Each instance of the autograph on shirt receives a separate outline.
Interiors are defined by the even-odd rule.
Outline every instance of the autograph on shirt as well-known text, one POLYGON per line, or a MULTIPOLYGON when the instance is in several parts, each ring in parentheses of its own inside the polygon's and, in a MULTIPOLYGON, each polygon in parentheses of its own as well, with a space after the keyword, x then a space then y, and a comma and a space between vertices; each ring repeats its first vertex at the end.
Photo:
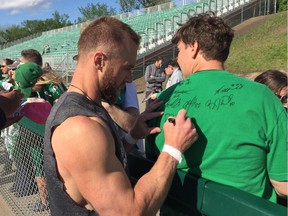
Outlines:
MULTIPOLYGON (((224 85, 219 88, 215 90, 214 94, 211 98, 203 100, 201 100, 201 96, 200 94, 196 96, 195 96, 191 95, 191 90, 175 90, 169 102, 166 103, 166 107, 169 107, 173 109, 176 108, 183 108, 187 110, 194 108, 196 109, 201 108, 202 104, 203 105, 211 110, 219 110, 221 107, 228 106, 230 107, 235 105, 235 96, 236 92, 243 88, 243 84, 233 84, 229 85, 224 85), (192 99, 187 100, 187 98, 191 97, 192 96, 192 99)), ((187 82, 186 85, 188 85, 187 82)))

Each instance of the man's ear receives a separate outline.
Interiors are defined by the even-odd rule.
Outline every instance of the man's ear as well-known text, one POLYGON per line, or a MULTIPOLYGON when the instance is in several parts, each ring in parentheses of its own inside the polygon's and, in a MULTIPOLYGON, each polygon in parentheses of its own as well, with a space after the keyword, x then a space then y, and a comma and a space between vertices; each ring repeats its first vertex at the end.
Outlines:
POLYGON ((102 69, 103 65, 104 67, 104 63, 105 55, 101 52, 96 52, 94 56, 94 61, 95 65, 98 69, 102 69))
POLYGON ((194 58, 196 58, 198 54, 200 49, 199 44, 196 40, 192 45, 189 46, 191 46, 191 50, 192 58, 196 59, 194 58))

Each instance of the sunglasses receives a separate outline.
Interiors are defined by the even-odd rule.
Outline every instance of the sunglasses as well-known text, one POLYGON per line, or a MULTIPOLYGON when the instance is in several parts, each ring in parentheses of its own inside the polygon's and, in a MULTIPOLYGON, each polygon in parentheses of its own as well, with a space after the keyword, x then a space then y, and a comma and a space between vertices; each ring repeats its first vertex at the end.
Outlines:
POLYGON ((286 103, 287 101, 287 93, 286 95, 280 96, 281 95, 276 95, 282 103, 286 103))

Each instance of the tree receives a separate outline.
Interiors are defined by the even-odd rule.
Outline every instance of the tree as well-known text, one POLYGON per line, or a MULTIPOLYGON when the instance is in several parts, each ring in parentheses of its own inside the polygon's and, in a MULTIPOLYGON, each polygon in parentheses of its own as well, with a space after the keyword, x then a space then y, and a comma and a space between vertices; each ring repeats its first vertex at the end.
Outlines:
POLYGON ((109 7, 105 4, 98 3, 94 4, 92 3, 88 3, 86 7, 82 7, 78 8, 83 17, 79 18, 78 19, 78 23, 84 22, 88 20, 92 20, 96 18, 96 17, 107 16, 115 15, 116 13, 116 9, 112 7, 109 7))
POLYGON ((141 5, 140 4, 138 0, 119 0, 120 7, 121 9, 120 8, 121 12, 127 13, 125 12, 130 12, 135 9, 139 9, 141 5))
POLYGON ((131 12, 132 10, 141 8, 145 8, 161 4, 169 2, 171 2, 171 0, 119 0, 119 3, 121 8, 121 12, 131 12))
POLYGON ((1 31, 1 36, 8 42, 10 42, 27 36, 30 35, 30 31, 29 33, 28 29, 21 27, 17 25, 14 25, 9 28, 2 32, 1 31))
MULTIPOLYGON (((44 31, 48 31, 54 29, 61 28, 67 26, 72 25, 71 21, 69 20, 69 16, 66 14, 61 15, 58 11, 56 11, 52 14, 52 18, 44 20, 24 20, 19 27, 19 25, 12 25, 12 26, 0 31, 0 33, 1 41, 10 42, 14 41, 18 39, 26 37, 33 34, 40 33, 44 31)), ((0 42, 3 43, 5 42, 0 42)))
POLYGON ((60 15, 58 11, 56 11, 52 14, 54 23, 53 29, 60 28, 67 26, 72 25, 71 21, 69 19, 69 15, 66 14, 60 15))
POLYGON ((277 1, 277 9, 278 7, 277 12, 286 11, 287 11, 288 7, 287 0, 281 0, 277 1))

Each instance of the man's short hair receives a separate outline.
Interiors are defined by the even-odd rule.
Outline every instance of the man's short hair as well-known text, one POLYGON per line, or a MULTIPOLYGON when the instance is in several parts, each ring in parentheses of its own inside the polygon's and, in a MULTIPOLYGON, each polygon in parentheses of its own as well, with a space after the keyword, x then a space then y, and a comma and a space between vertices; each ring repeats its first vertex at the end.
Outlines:
POLYGON ((161 60, 163 61, 163 57, 160 56, 156 57, 155 62, 155 63, 161 60))
POLYGON ((4 58, 3 61, 4 61, 6 65, 10 65, 13 64, 14 61, 8 58, 4 58))
POLYGON ((126 39, 129 38, 139 47, 141 37, 127 24, 115 18, 106 16, 95 20, 88 25, 83 31, 80 36, 78 43, 78 53, 79 57, 89 52, 94 51, 98 48, 103 48, 109 52, 105 54, 108 56, 116 53, 115 50, 120 46, 125 46, 126 39))
POLYGON ((37 64, 41 67, 42 67, 43 63, 42 57, 40 53, 37 50, 33 49, 28 49, 26 50, 22 50, 21 52, 21 56, 25 58, 28 62, 33 62, 37 64))
POLYGON ((222 18, 218 17, 213 13, 209 12, 196 15, 192 17, 185 23, 180 25, 180 26, 172 40, 172 43, 177 44, 181 41, 186 45, 192 45, 197 41, 200 47, 200 51, 206 60, 217 60, 223 62, 228 58, 230 46, 234 36, 234 32, 232 28, 228 26, 222 18))
POLYGON ((170 65, 173 67, 179 67, 179 65, 177 61, 177 58, 173 58, 175 59, 167 59, 162 63, 161 67, 163 70, 169 66, 170 65))

